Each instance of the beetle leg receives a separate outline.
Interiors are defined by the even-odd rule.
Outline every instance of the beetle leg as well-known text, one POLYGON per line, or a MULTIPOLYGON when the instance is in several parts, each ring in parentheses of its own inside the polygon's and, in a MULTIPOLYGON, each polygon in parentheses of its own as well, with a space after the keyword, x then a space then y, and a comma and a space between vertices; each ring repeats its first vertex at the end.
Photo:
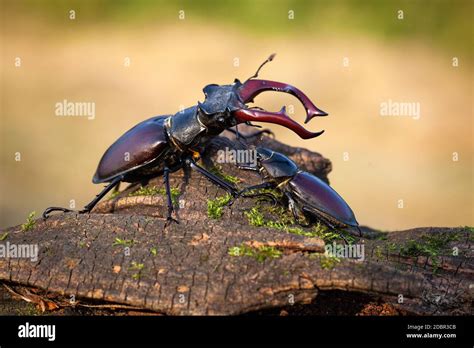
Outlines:
MULTIPOLYGON (((270 130, 268 129, 264 129, 254 132, 255 133, 245 134, 245 135, 239 132, 237 127, 236 125, 236 129, 234 129, 230 128, 226 130, 236 135, 237 138, 244 138, 245 140, 249 140, 247 139, 252 138, 260 136, 263 134, 271 136, 274 138, 275 137, 274 133, 270 130)), ((257 127, 257 125, 250 124, 252 125, 250 126, 257 127)), ((259 126, 258 126, 259 128, 261 127, 259 126)))
POLYGON ((172 201, 171 191, 169 181, 169 168, 165 166, 164 171, 164 183, 166 191, 167 199, 168 210, 167 221, 166 225, 167 224, 171 222, 179 223, 177 220, 172 217, 172 214, 174 209, 172 201))
POLYGON ((259 169, 257 166, 253 166, 244 164, 236 164, 237 168, 242 170, 257 171, 258 173, 259 169))
POLYGON ((119 192, 120 188, 120 183, 122 182, 120 182, 114 187, 113 192, 113 194, 115 194, 119 192))
MULTIPOLYGON (((81 210, 77 212, 81 214, 90 212, 97 203, 111 190, 115 187, 123 180, 123 176, 119 176, 114 179, 98 194, 97 193, 96 197, 89 203, 81 210)), ((65 208, 59 207, 50 207, 44 210, 42 215, 43 219, 47 219, 50 213, 54 211, 73 212, 73 210, 65 208)))
MULTIPOLYGON (((277 198, 273 195, 274 194, 264 192, 260 193, 250 194, 244 194, 244 193, 255 190, 274 188, 276 186, 272 183, 268 182, 264 182, 264 183, 252 186, 245 188, 237 193, 236 197, 228 203, 229 206, 233 204, 235 199, 239 198, 240 197, 248 198, 261 197, 266 197, 271 199, 275 206, 278 202, 277 198)), ((239 167, 240 169, 255 170, 254 167, 242 167, 244 168, 239 167)))
POLYGON ((83 210, 79 211, 79 213, 86 213, 90 212, 99 201, 111 190, 118 185, 123 180, 123 176, 119 176, 115 178, 98 194, 96 196, 90 203, 85 206, 83 210))
POLYGON ((294 201, 291 197, 287 196, 288 198, 288 205, 289 209, 291 212, 294 218, 296 223, 300 224, 299 221, 299 216, 297 210, 295 206, 295 202, 294 201))
MULTIPOLYGON (((268 129, 264 129, 257 131, 254 133, 245 136, 248 137, 253 137, 262 136, 260 135, 264 134, 273 138, 274 140, 275 136, 274 132, 268 129)), ((256 125, 250 124, 252 126, 256 127, 256 125)))
POLYGON ((238 194, 235 188, 231 185, 205 169, 197 164, 192 158, 188 158, 187 157, 186 162, 191 168, 191 169, 195 170, 205 177, 213 183, 218 186, 225 190, 234 197, 238 194))
MULTIPOLYGON (((301 220, 298 209, 294 200, 286 191, 285 194, 286 198, 287 196, 288 201, 288 205, 289 209, 294 217, 295 223, 303 227, 308 227, 311 225, 309 224, 304 224, 301 220)), ((303 213, 304 215, 304 211, 302 211, 303 213)))
MULTIPOLYGON (((320 214, 317 214, 317 219, 322 223, 338 234, 344 242, 345 244, 349 245, 350 243, 341 231, 340 232, 332 222, 327 218, 320 214)), ((305 211, 309 214, 313 214, 314 216, 314 212, 311 211, 304 208, 303 206, 303 212, 305 212, 305 211)))
POLYGON ((59 207, 49 207, 43 212, 42 216, 45 221, 49 216, 50 213, 54 211, 70 212, 74 211, 73 210, 65 208, 59 207))

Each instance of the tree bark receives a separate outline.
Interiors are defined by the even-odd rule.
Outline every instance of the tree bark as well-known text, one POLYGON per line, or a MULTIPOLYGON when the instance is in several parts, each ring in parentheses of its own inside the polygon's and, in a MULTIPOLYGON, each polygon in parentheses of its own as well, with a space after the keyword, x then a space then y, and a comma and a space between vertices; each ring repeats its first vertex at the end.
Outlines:
MULTIPOLYGON (((253 199, 239 199, 230 207, 224 207, 220 218, 215 219, 208 217, 208 201, 222 196, 226 193, 195 173, 185 175, 181 171, 171 174, 172 187, 179 190, 177 214, 180 223, 166 225, 166 201, 161 193, 144 196, 130 196, 132 188, 126 189, 116 197, 103 202, 90 214, 58 214, 45 221, 38 219, 31 230, 25 231, 19 226, 9 228, 4 244, 38 244, 40 256, 36 262, 22 258, 0 258, 0 280, 83 299, 94 299, 102 302, 124 304, 171 315, 210 315, 237 314, 313 301, 320 291, 336 289, 367 293, 390 303, 395 307, 415 314, 472 314, 473 269, 472 264, 472 232, 465 228, 423 228, 383 234, 363 227, 364 235, 357 243, 364 243, 365 261, 342 259, 327 266, 323 239, 290 233, 280 229, 251 226, 246 214, 257 202, 253 199), (443 248, 443 254, 430 256, 410 255, 398 247, 410 245, 411 240, 422 243, 434 237, 455 236, 443 248), (231 255, 234 247, 255 251, 255 255, 231 255), (268 247, 269 255, 262 251, 262 246, 268 247), (458 250, 455 256, 449 251, 458 250)), ((259 143, 289 155, 302 168, 326 180, 331 167, 331 162, 318 154, 304 149, 295 149, 266 137, 259 143)), ((260 179, 255 174, 237 170, 234 166, 223 164, 222 171, 239 178, 239 188, 258 183, 260 179)), ((206 151, 204 163, 211 164, 217 150, 229 145, 235 147, 236 141, 218 137, 206 151)), ((163 189, 162 178, 155 178, 147 186, 163 189)), ((263 207, 271 203, 260 202, 263 207)))

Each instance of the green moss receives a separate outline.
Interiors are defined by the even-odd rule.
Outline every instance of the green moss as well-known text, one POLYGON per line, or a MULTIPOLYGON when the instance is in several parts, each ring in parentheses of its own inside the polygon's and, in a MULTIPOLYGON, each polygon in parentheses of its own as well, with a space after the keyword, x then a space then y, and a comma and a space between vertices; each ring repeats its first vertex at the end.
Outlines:
MULTIPOLYGON (((170 188, 170 191, 172 203, 173 205, 177 205, 178 201, 178 197, 182 194, 181 193, 177 188, 170 188)), ((159 194, 165 197, 167 197, 166 190, 167 189, 163 188, 159 190, 159 194)))
POLYGON ((293 219, 288 217, 284 212, 284 209, 281 207, 267 207, 265 210, 272 215, 278 215, 276 219, 266 219, 264 213, 262 212, 263 208, 259 205, 256 205, 249 210, 244 212, 244 214, 247 218, 250 225, 257 227, 268 227, 286 231, 292 233, 305 233, 302 229, 298 227, 289 227, 288 225, 294 223, 293 219))
POLYGON ((223 166, 214 166, 208 169, 208 170, 215 175, 226 181, 230 183, 235 184, 239 183, 241 180, 237 177, 229 175, 223 172, 222 167, 223 166))
POLYGON ((131 263, 130 270, 135 270, 139 271, 143 270, 144 266, 144 264, 142 263, 137 263, 136 261, 132 261, 131 263))
POLYGON ((154 256, 158 255, 157 254, 157 249, 156 247, 152 247, 151 249, 150 247, 150 253, 154 256))
POLYGON ((437 264, 439 260, 438 259, 443 253, 449 250, 448 244, 453 241, 459 240, 460 236, 455 233, 436 233, 422 236, 419 240, 412 239, 400 246, 392 242, 389 242, 382 246, 378 246, 375 250, 375 255, 381 258, 384 248, 388 254, 400 253, 400 255, 409 257, 426 256, 431 258, 433 264, 437 264))
POLYGON ((25 223, 21 225, 22 232, 23 231, 28 231, 34 228, 35 222, 34 218, 36 214, 36 212, 34 211, 29 214, 25 223))
POLYGON ((323 254, 315 252, 316 253, 311 253, 307 256, 311 259, 315 259, 319 260, 322 269, 333 269, 337 264, 341 262, 340 258, 337 257, 329 254, 323 254))
MULTIPOLYGON (((351 242, 355 241, 355 238, 343 231, 336 231, 332 230, 328 227, 318 222, 317 224, 312 226, 310 230, 304 229, 298 226, 294 227, 288 226, 295 224, 294 216, 286 209, 281 206, 272 206, 266 209, 271 215, 277 215, 278 219, 275 223, 269 222, 269 227, 275 227, 284 226, 281 228, 290 233, 296 234, 308 237, 318 237, 322 239, 326 242, 330 242, 338 240, 342 240, 343 235, 347 241, 351 243, 351 242)), ((303 219, 302 223, 307 223, 303 219)))
POLYGON ((272 246, 267 246, 251 247, 242 243, 240 246, 233 247, 229 248, 228 253, 231 256, 237 257, 242 256, 246 256, 251 257, 255 259, 259 262, 263 262, 269 258, 278 258, 282 256, 282 252, 276 248, 272 246))
POLYGON ((0 241, 2 241, 6 239, 9 234, 9 232, 6 232, 1 235, 0 236, 0 241))
POLYGON ((341 235, 350 243, 354 242, 355 238, 343 231, 334 231, 319 223, 310 230, 305 230, 298 226, 288 226, 295 223, 293 216, 290 215, 287 210, 280 206, 273 206, 265 208, 266 212, 272 215, 277 215, 277 219, 266 219, 261 206, 257 205, 248 211, 244 212, 250 225, 257 227, 270 227, 290 233, 312 238, 317 237, 322 239, 327 243, 343 239, 341 235))
POLYGON ((137 243, 133 240, 123 240, 119 238, 115 238, 115 240, 112 245, 113 246, 122 246, 129 247, 133 246, 133 244, 137 243))
MULTIPOLYGON (((261 189, 251 190, 245 193, 245 195, 264 194, 272 195, 273 196, 277 199, 281 199, 283 196, 283 192, 282 194, 281 190, 275 189, 265 188, 267 189, 261 189)), ((276 209, 274 210, 278 210, 278 208, 283 208, 280 206, 273 206, 271 207, 276 209)), ((259 200, 263 200, 266 198, 262 197, 257 199, 259 200)))
POLYGON ((355 238, 343 231, 334 231, 319 223, 313 226, 311 230, 306 230, 298 226, 289 226, 295 223, 292 215, 287 210, 280 206, 274 206, 262 208, 259 204, 249 210, 244 212, 244 214, 247 218, 250 225, 257 227, 267 227, 285 231, 285 232, 300 235, 307 237, 317 237, 322 239, 327 243, 339 240, 343 240, 342 235, 350 243, 354 242, 355 238), (266 219, 263 210, 274 217, 274 219, 266 219))
POLYGON ((470 242, 474 242, 474 227, 467 226, 463 227, 468 231, 469 235, 468 234, 468 239, 470 242))
POLYGON ((376 246, 375 250, 374 251, 375 256, 379 259, 383 258, 383 248, 380 246, 376 246))
POLYGON ((261 209, 265 212, 273 216, 276 216, 278 221, 286 225, 291 225, 295 223, 293 215, 291 214, 287 208, 280 205, 266 205, 261 209))
POLYGON ((390 242, 386 244, 386 248, 388 252, 389 253, 393 253, 397 251, 398 249, 397 245, 395 243, 391 242, 390 242))
MULTIPOLYGON (((137 190, 128 194, 128 196, 148 196, 161 195, 165 197, 167 196, 165 188, 158 188, 155 186, 151 187, 141 187, 137 190)), ((177 188, 170 188, 171 197, 173 205, 177 205, 177 200, 181 193, 177 188)))
POLYGON ((405 245, 400 248, 400 253, 404 256, 438 256, 447 249, 447 246, 450 242, 459 240, 459 235, 454 233, 437 233, 432 235, 426 235, 422 236, 420 241, 412 240, 408 241, 405 245))
POLYGON ((112 199, 118 196, 121 192, 119 190, 115 190, 109 195, 109 199, 112 199))
POLYGON ((326 226, 318 223, 312 229, 313 236, 323 239, 326 243, 330 243, 334 241, 338 241, 345 240, 351 245, 356 239, 351 235, 344 231, 339 230, 337 231, 332 230, 326 226))
POLYGON ((334 256, 324 255, 320 255, 320 264, 323 269, 333 269, 341 260, 338 258, 334 256))
POLYGON ((244 214, 247 218, 250 225, 258 227, 265 226, 265 220, 263 215, 260 211, 257 205, 248 211, 245 211, 244 214))
POLYGON ((36 316, 40 315, 40 312, 39 311, 33 303, 25 303, 24 307, 20 305, 21 308, 16 308, 16 313, 18 313, 18 315, 25 316, 36 316))
POLYGON ((388 236, 386 232, 382 232, 384 233, 381 233, 374 239, 379 240, 387 240, 388 238, 388 236))
POLYGON ((257 206, 252 207, 250 211, 243 212, 247 218, 250 225, 258 227, 262 226, 267 227, 278 229, 283 229, 286 227, 286 223, 292 223, 292 221, 287 221, 286 217, 283 211, 275 207, 263 207, 259 204, 255 205, 257 206), (265 215, 271 215, 274 219, 266 219, 265 215))
POLYGON ((433 273, 436 273, 441 261, 440 257, 444 255, 450 251, 449 243, 460 239, 460 235, 455 233, 432 233, 434 234, 424 235, 418 240, 410 240, 400 247, 400 254, 403 256, 414 257, 423 256, 428 257, 431 261, 433 269, 433 273))
POLYGON ((231 201, 232 197, 229 193, 225 195, 220 197, 218 197, 214 200, 208 200, 207 203, 207 209, 208 217, 209 217, 213 219, 219 219, 223 214, 223 208, 231 201))
POLYGON ((144 264, 142 263, 137 263, 136 261, 132 261, 129 270, 137 272, 133 274, 132 273, 132 278, 136 280, 141 278, 142 272, 144 268, 144 264))
POLYGON ((160 189, 155 186, 151 187, 141 187, 137 190, 128 194, 128 196, 151 196, 160 194, 160 189))

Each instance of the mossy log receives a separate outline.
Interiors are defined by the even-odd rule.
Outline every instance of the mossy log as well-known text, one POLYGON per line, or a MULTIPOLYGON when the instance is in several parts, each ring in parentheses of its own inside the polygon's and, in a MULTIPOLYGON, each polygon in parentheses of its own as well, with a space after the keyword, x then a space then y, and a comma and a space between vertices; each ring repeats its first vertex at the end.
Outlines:
MULTIPOLYGON (((320 291, 339 289, 351 292, 362 292, 390 303, 396 308, 415 314, 472 314, 473 269, 472 254, 472 230, 465 228, 423 228, 397 232, 382 233, 363 227, 363 236, 355 242, 364 244, 366 258, 362 261, 324 256, 325 234, 315 228, 288 228, 273 224, 252 225, 249 221, 249 211, 258 204, 268 222, 284 219, 282 210, 272 210, 272 203, 240 198, 230 207, 219 207, 218 213, 210 216, 209 203, 226 194, 198 174, 180 171, 170 175, 175 194, 178 224, 166 224, 166 205, 162 191, 162 178, 153 179, 147 185, 149 195, 135 195, 136 186, 124 190, 116 196, 99 204, 91 214, 68 213, 55 215, 45 221, 38 219, 25 232, 20 225, 8 229, 2 244, 38 244, 39 256, 36 262, 20 258, 0 259, 0 280, 13 284, 46 290, 50 293, 73 295, 78 300, 93 299, 101 302, 128 305, 170 315, 232 315, 314 301, 320 291)), ((259 143, 287 154, 303 168, 326 180, 331 167, 330 161, 316 153, 282 144, 265 136, 259 143)), ((239 171, 232 165, 222 164, 218 171, 237 178, 237 186, 243 187, 260 182, 258 176, 252 173, 239 171)), ((211 166, 217 150, 227 146, 235 146, 236 141, 221 137, 213 142, 204 155, 204 163, 211 166)))

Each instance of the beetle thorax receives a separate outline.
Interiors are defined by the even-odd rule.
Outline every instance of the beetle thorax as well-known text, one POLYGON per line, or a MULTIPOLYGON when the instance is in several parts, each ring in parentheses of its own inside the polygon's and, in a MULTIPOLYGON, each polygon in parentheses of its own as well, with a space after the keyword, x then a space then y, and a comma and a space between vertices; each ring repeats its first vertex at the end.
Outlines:
POLYGON ((197 107, 193 106, 177 113, 173 116, 169 117, 165 125, 168 136, 171 141, 178 149, 183 151, 190 147, 193 147, 198 139, 200 138, 201 134, 206 132, 206 127, 199 121, 197 107))

